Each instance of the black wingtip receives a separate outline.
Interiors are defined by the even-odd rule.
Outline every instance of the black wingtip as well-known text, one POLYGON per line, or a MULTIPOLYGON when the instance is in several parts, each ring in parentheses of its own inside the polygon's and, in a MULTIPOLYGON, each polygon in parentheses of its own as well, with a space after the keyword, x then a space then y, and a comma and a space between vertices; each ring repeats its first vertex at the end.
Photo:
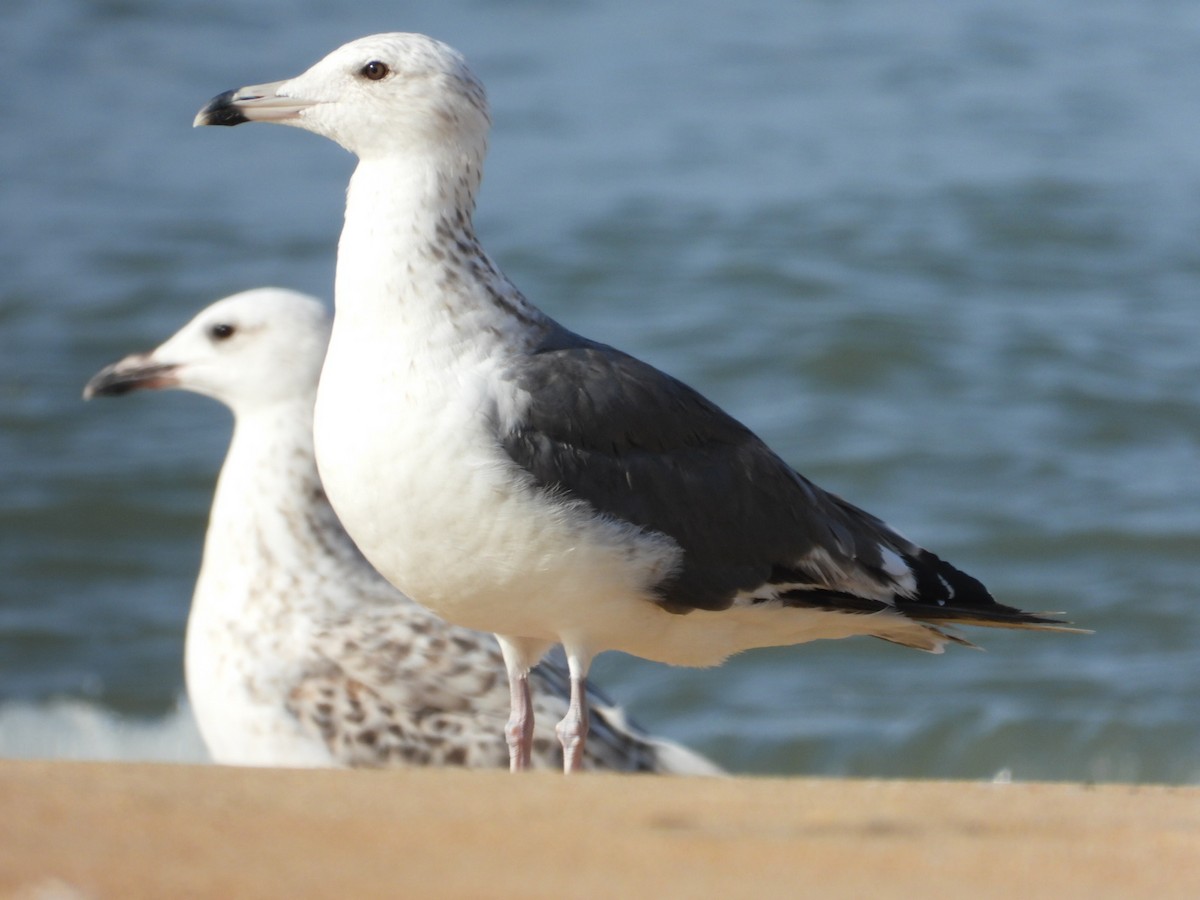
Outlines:
POLYGON ((915 598, 897 598, 897 609, 909 617, 925 622, 993 627, 1087 633, 1086 629, 1075 628, 1068 622, 1051 614, 1029 612, 997 602, 981 582, 927 551, 922 551, 916 558, 906 557, 917 579, 918 591, 915 598))
POLYGON ((193 123, 193 127, 208 126, 233 126, 245 123, 250 121, 234 102, 237 91, 232 89, 218 95, 208 102, 197 114, 193 123))

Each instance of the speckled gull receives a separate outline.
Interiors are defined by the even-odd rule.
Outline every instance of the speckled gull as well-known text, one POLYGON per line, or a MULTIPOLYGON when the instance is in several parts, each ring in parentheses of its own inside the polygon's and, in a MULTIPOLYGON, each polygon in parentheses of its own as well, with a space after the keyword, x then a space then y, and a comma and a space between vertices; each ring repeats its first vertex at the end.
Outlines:
MULTIPOLYGON (((246 765, 331 766, 448 765, 483 767, 506 766, 509 755, 501 730, 510 706, 503 661, 492 636, 448 625, 398 592, 369 566, 343 530, 324 496, 312 452, 312 409, 330 324, 319 300, 282 289, 264 288, 229 297, 208 307, 155 351, 129 356, 99 372, 86 387, 85 396, 123 394, 136 389, 180 388, 216 398, 235 412, 235 431, 218 481, 187 630, 185 663, 188 691, 204 741, 217 762, 246 765)), ((628 725, 619 711, 592 697, 593 723, 585 765, 597 769, 714 774, 717 767, 680 746, 647 737, 628 725)), ((569 683, 561 669, 542 665, 532 675, 534 705, 551 720, 568 709, 569 683)), ((562 750, 549 724, 535 735, 533 761, 539 767, 562 766, 562 750)))
POLYGON ((481 248, 471 221, 491 124, 483 87, 454 49, 420 34, 370 36, 342 46, 294 79, 228 91, 211 100, 196 117, 196 125, 270 121, 297 126, 334 140, 360 159, 349 186, 337 264, 335 323, 316 405, 317 458, 333 506, 365 555, 394 584, 450 621, 498 634, 510 678, 513 708, 507 728, 513 770, 527 766, 533 716, 528 701, 528 671, 552 644, 564 645, 572 682, 573 704, 558 728, 568 772, 580 764, 588 718, 582 699, 590 661, 609 648, 673 664, 707 667, 745 649, 865 634, 931 652, 963 639, 946 630, 948 624, 1062 629, 1063 622, 998 604, 978 581, 903 537, 880 520, 812 484, 785 464, 748 429, 684 384, 611 347, 572 333, 528 302, 481 248))

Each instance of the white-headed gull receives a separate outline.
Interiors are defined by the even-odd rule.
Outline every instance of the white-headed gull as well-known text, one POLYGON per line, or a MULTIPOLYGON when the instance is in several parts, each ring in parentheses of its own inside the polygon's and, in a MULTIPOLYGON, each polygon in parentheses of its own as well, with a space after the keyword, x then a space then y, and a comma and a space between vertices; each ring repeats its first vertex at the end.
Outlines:
POLYGON ((558 727, 568 772, 579 765, 586 731, 585 678, 593 656, 610 648, 677 665, 708 666, 749 648, 866 634, 932 652, 959 638, 938 627, 953 624, 1060 629, 1063 623, 997 603, 978 582, 863 511, 801 477, 745 427, 695 391, 627 354, 572 333, 531 304, 483 251, 471 223, 491 124, 484 89, 457 51, 422 34, 373 35, 344 45, 293 79, 228 91, 212 99, 195 118, 196 125, 267 121, 296 126, 334 140, 360 158, 349 187, 337 264, 335 324, 316 405, 316 455, 332 504, 364 554, 394 585, 452 622, 498 634, 513 690, 508 733, 513 769, 527 765, 532 724, 527 672, 555 642, 566 650, 573 688, 571 709, 558 727))

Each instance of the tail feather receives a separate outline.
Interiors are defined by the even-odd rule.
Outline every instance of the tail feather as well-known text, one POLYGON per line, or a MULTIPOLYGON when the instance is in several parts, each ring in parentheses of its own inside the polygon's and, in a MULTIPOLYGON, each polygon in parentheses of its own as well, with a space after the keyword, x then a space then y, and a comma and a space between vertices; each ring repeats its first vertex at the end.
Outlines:
POLYGON ((909 618, 923 622, 938 622, 959 625, 1087 633, 1086 629, 1076 628, 1068 621, 1055 617, 1059 614, 1043 612, 1033 613, 993 602, 990 607, 960 607, 909 599, 897 595, 892 604, 858 597, 839 592, 793 590, 779 596, 785 606, 814 608, 832 612, 868 614, 894 609, 909 618))
POLYGON ((1065 620, 1043 613, 1031 613, 997 604, 998 610, 991 612, 969 609, 960 609, 936 607, 924 607, 919 604, 899 604, 898 609, 908 617, 924 622, 1010 629, 1048 631, 1070 633, 1092 633, 1090 629, 1080 628, 1065 620))

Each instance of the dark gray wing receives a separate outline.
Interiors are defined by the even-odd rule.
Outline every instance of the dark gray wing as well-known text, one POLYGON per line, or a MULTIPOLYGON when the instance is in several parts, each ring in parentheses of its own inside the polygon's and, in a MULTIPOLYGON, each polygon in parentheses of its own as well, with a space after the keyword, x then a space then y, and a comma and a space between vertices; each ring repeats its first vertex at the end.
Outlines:
POLYGON ((529 393, 531 401, 523 419, 499 438, 504 449, 541 489, 588 503, 597 513, 670 536, 684 552, 681 568, 655 588, 662 607, 675 613, 729 608, 738 592, 751 592, 753 600, 868 614, 891 606, 914 619, 1003 627, 1062 628, 1064 622, 997 603, 979 581, 897 534, 879 519, 816 486, 790 468, 752 432, 688 386, 627 354, 571 333, 554 322, 538 348, 513 363, 509 374, 516 387, 529 393))
POLYGON ((921 552, 877 519, 813 485, 789 467, 752 432, 688 386, 629 355, 558 329, 536 351, 515 364, 511 375, 516 387, 531 394, 529 409, 523 420, 501 439, 504 449, 540 486, 587 502, 598 512, 672 537, 684 551, 682 570, 656 588, 665 607, 676 611, 728 608, 737 592, 778 584, 803 583, 838 607, 863 603, 865 609, 880 609, 893 579, 883 571, 881 544, 904 556, 921 552), (878 586, 865 598, 832 579, 828 566, 816 566, 812 551, 818 548, 835 564, 878 586))

